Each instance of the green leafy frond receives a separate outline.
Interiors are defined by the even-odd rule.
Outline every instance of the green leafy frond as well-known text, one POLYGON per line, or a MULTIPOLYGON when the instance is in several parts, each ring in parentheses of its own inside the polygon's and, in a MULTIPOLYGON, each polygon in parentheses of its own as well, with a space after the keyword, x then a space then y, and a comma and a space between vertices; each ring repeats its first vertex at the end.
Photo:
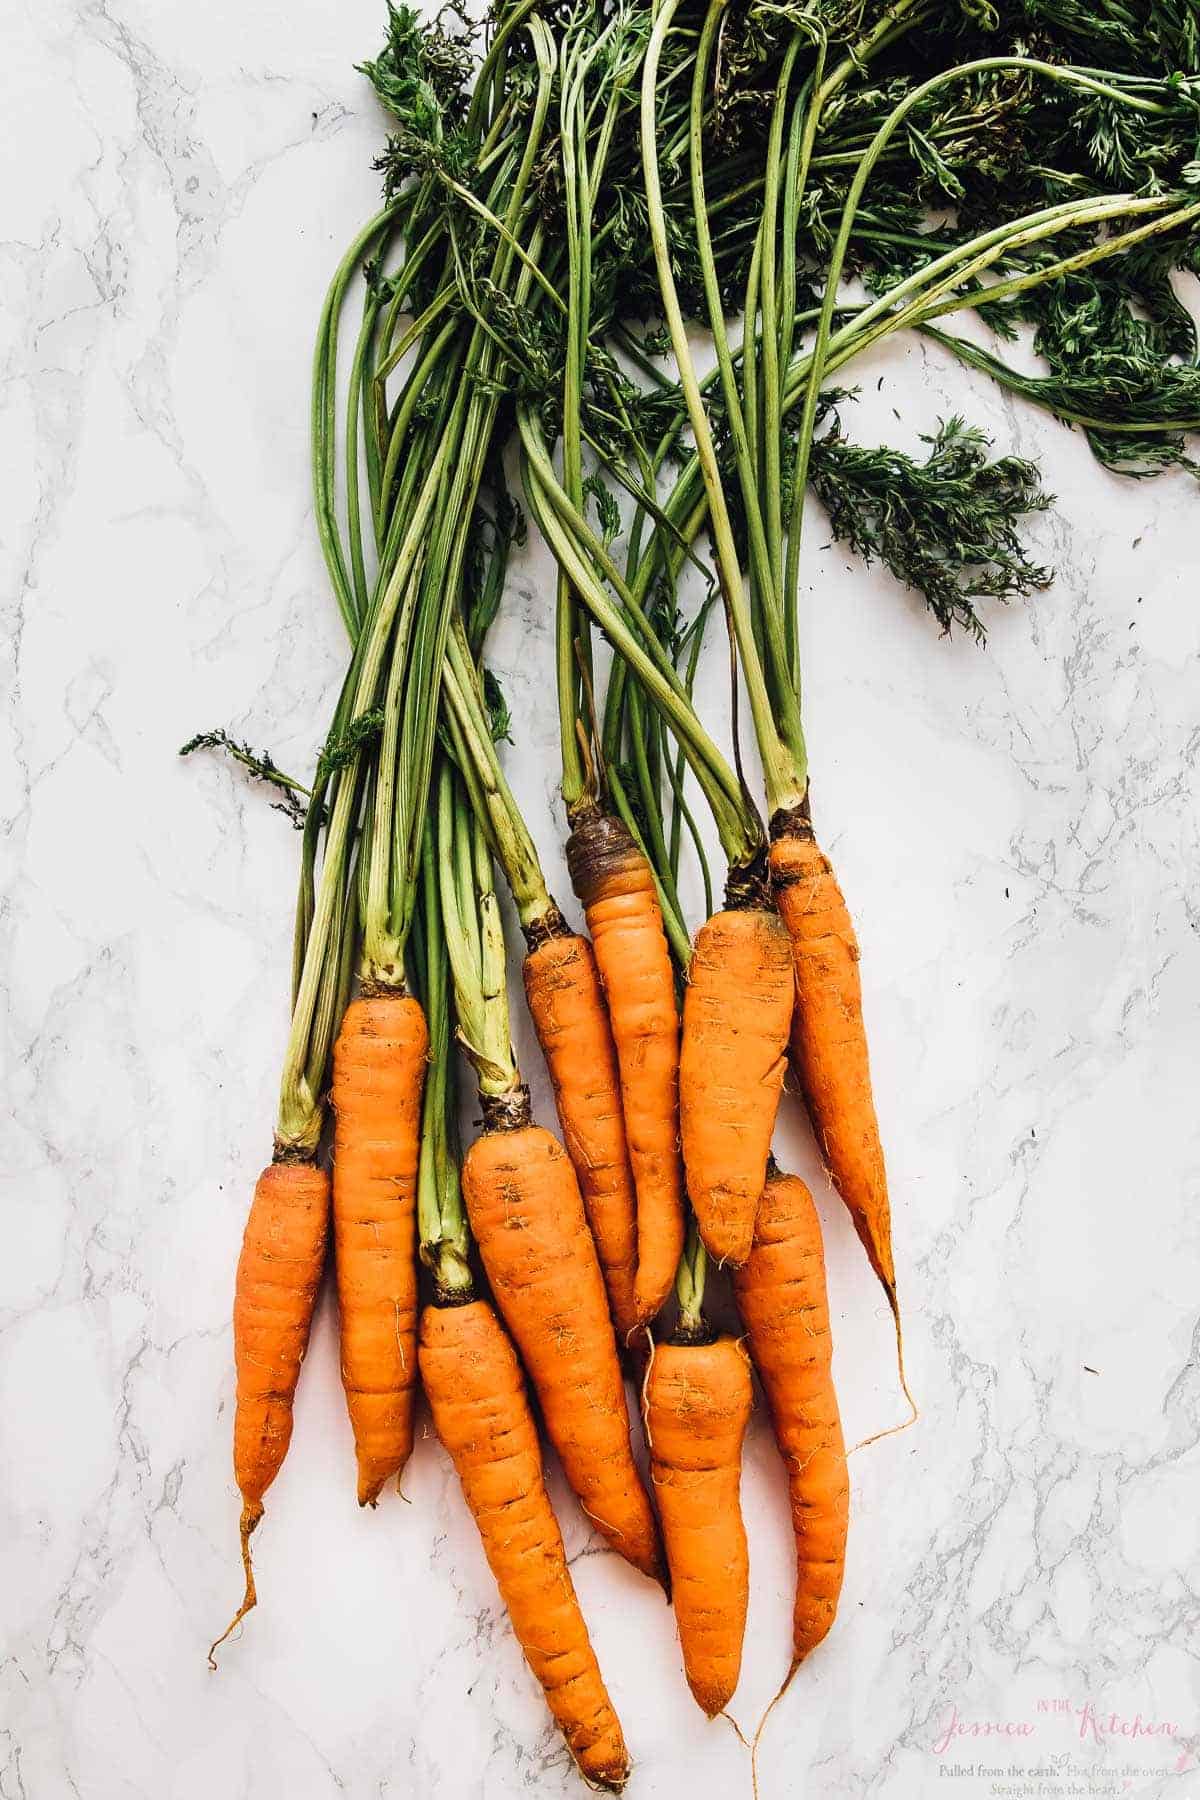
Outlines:
POLYGON ((810 472, 814 490, 828 510, 833 533, 869 562, 881 560, 901 583, 920 593, 945 633, 957 624, 981 639, 986 629, 974 602, 986 597, 1004 601, 1045 588, 1052 580, 1049 571, 1030 560, 1020 538, 1023 518, 1050 505, 1035 464, 1013 456, 989 460, 990 442, 982 431, 952 417, 922 441, 930 446, 924 461, 887 447, 865 448, 846 441, 838 420, 814 448, 810 472))

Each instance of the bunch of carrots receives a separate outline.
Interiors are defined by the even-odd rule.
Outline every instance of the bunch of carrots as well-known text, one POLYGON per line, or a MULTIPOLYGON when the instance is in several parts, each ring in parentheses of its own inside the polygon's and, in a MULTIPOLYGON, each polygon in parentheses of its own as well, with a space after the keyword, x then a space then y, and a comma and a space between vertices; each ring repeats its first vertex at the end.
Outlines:
POLYGON ((250 1544, 291 1439, 294 1397, 323 1273, 332 1265, 359 1504, 375 1506, 410 1458, 419 1387, 457 1473, 517 1637, 583 1776, 619 1791, 630 1759, 588 1637, 546 1488, 534 1406, 580 1505, 605 1542, 671 1596, 688 1686, 709 1718, 725 1712, 738 1682, 750 1578, 739 1468, 757 1378, 787 1473, 797 1560, 792 1644, 780 1657, 784 1685, 834 1625, 846 1556, 850 1480, 836 1397, 820 1223, 810 1192, 771 1155, 788 1069, 893 1316, 905 1390, 889 1194, 872 1093, 854 925, 815 829, 802 703, 798 592, 806 494, 815 489, 839 534, 923 593, 941 622, 980 628, 973 599, 1044 587, 1019 538, 1021 517, 1045 504, 1035 470, 953 420, 924 459, 848 444, 830 377, 894 331, 922 331, 1008 388, 1082 426, 1102 460, 1141 476, 1181 461, 1200 412, 1194 336, 1167 298, 1171 271, 1200 264, 1195 183, 1200 44, 1174 5, 963 5, 604 0, 556 11, 505 0, 482 31, 389 5, 386 45, 365 70, 390 117, 382 205, 340 260, 319 320, 312 387, 313 504, 330 586, 348 635, 347 673, 309 786, 219 733, 205 735, 274 786, 303 828, 290 1021, 272 1158, 256 1185, 236 1276, 234 1452, 245 1588, 231 1631, 257 1602, 250 1544), (551 551, 565 854, 578 913, 559 906, 505 774, 508 711, 485 654, 511 554, 532 521, 551 551), (523 990, 554 1092, 561 1139, 534 1118, 510 1031, 504 891, 524 939, 523 990), (723 750, 693 700, 698 657, 723 619, 733 679, 733 742, 723 750), (1033 378, 934 322, 970 310, 1003 339, 1032 327, 1050 373, 1033 378), (740 1331, 717 1331, 705 1295, 713 1268, 730 1274, 740 1331), (697 326, 710 334, 716 366, 703 376, 693 358, 697 326), (759 773, 739 740, 738 695, 747 705, 759 773), (716 906, 707 845, 725 857, 724 901, 716 906), (639 1413, 651 1480, 638 1472, 630 1413, 639 1413), (689 921, 685 896, 700 886, 705 916, 689 921))

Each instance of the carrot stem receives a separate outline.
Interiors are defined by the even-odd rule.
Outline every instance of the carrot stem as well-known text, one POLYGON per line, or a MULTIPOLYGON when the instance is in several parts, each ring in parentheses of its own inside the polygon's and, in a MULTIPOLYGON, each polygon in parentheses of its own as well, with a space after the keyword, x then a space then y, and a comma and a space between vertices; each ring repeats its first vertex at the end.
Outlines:
MULTIPOLYGON (((430 1065, 426 1087, 417 1188, 418 1235, 421 1259, 432 1273, 439 1299, 468 1298, 473 1285, 469 1259, 470 1234, 462 1198, 458 1155, 457 1086, 454 1076, 450 1027, 450 975, 448 943, 443 921, 438 865, 440 805, 431 808, 422 848, 421 906, 415 935, 423 1004, 430 1036, 430 1065)), ((435 778, 438 794, 447 771, 442 767, 435 778)))
POLYGON ((682 1333, 694 1341, 704 1332, 703 1306, 708 1260, 707 1253, 700 1237, 695 1214, 689 1210, 684 1246, 676 1274, 675 1291, 680 1311, 680 1325, 682 1333))
POLYGON ((442 927, 452 976, 459 1042, 473 1066, 481 1094, 498 1097, 514 1093, 521 1083, 511 1043, 505 974, 504 946, 491 871, 491 860, 474 817, 457 789, 452 768, 443 762, 437 783, 438 861, 442 927))
MULTIPOLYGON (((777 726, 763 666, 759 658, 714 442, 695 370, 671 264, 659 168, 655 98, 662 48, 681 0, 664 0, 648 42, 642 77, 641 140, 649 224, 662 299, 707 498, 728 625, 738 651, 746 681, 771 812, 800 804, 807 786, 807 768, 797 706, 784 704, 784 729, 777 726)), ((697 78, 715 39, 724 0, 713 0, 705 19, 697 62, 697 78)), ((689 132, 695 169, 702 116, 702 91, 694 85, 689 132)), ((698 231, 703 245, 702 189, 696 206, 698 231)))

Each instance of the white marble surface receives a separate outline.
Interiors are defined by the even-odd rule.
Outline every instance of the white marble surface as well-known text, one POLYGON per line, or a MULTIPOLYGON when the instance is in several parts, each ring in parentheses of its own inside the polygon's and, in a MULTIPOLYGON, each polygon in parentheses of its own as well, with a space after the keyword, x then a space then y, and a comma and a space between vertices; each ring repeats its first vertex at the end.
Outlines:
MULTIPOLYGON (((419 1799, 579 1793, 508 1630, 444 1455, 423 1440, 400 1498, 360 1516, 327 1307, 301 1382, 295 1442, 257 1543, 261 1607, 211 1676, 203 1655, 239 1587, 231 1470, 230 1284, 252 1178, 268 1149, 284 1016, 295 837, 230 768, 175 759, 192 730, 223 722, 301 768, 313 755, 343 653, 306 498, 306 390, 311 329, 331 261, 373 201, 379 121, 351 64, 376 46, 378 2, 11 0, 0 23, 3 661, 4 1248, 0 1264, 0 1795, 4 1800, 419 1799)), ((959 405, 1009 446, 1042 452, 1059 505, 1033 532, 1061 575, 1052 593, 993 618, 989 649, 941 641, 910 598, 829 548, 814 516, 803 613, 817 812, 858 920, 920 1427, 856 1455, 850 1565, 838 1628, 774 1715, 760 1761, 763 1797, 985 1795, 979 1770, 1071 1756, 1114 1779, 1074 1783, 1067 1765, 1036 1793, 1200 1793, 1183 1739, 1199 1735, 1200 1273, 1197 495, 1188 479, 1123 484, 1094 466, 1083 443, 909 345, 871 365, 852 429, 903 440, 959 405), (1090 1741, 1087 1705, 1176 1725, 1178 1740, 1090 1741), (950 1718, 1034 1732, 936 1747, 950 1718)), ((748 1760, 726 1723, 704 1726, 683 1688, 669 1612, 595 1543, 557 1485, 582 1600, 637 1762, 633 1800, 723 1800, 750 1792, 748 1760)), ((520 725, 513 772, 559 883, 544 564, 532 554, 519 565, 495 650, 520 725)), ((782 1474, 761 1418, 745 1457, 754 1592, 737 1718, 754 1722, 786 1663, 790 1573, 782 1474)), ((851 1439, 899 1417, 884 1312, 838 1204, 824 1194, 840 1381, 851 1439)), ((789 1106, 789 1151, 813 1167, 789 1106)))

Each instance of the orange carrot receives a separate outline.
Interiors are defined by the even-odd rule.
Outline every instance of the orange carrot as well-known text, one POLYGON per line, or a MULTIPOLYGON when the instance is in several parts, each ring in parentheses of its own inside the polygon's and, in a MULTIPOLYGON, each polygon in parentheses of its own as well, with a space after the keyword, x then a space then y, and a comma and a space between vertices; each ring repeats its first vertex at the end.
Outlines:
POLYGON ((282 1465, 292 1435, 294 1399, 300 1368, 307 1349, 314 1306, 323 1268, 328 1231, 330 1186, 327 1174, 305 1160, 281 1160, 265 1169, 257 1182, 238 1263, 234 1308, 234 1341, 237 1378, 234 1435, 234 1473, 243 1501, 240 1529, 245 1582, 245 1597, 231 1624, 209 1652, 214 1667, 213 1652, 257 1602, 248 1541, 263 1514, 263 1497, 282 1465))
POLYGON ((661 1551, 653 1512, 632 1457, 625 1393, 601 1275, 571 1163, 553 1135, 530 1123, 526 1091, 504 1100, 483 1102, 491 1115, 485 1134, 472 1144, 463 1162, 463 1186, 470 1222, 496 1299, 539 1398, 548 1433, 582 1507, 613 1548, 648 1575, 662 1580, 661 1551))
POLYGON ((578 1180, 618 1337, 624 1345, 639 1321, 634 1298, 636 1251, 636 1208, 634 1184, 626 1144, 617 1057, 595 960, 587 938, 568 933, 555 922, 533 934, 523 968, 527 1002, 551 1078, 564 1141, 578 1180))
POLYGON ((689 1193, 705 1247, 717 1262, 739 1265, 748 1257, 784 1075, 794 993, 787 934, 775 912, 748 905, 721 912, 709 919, 696 936, 684 1000, 680 1084, 682 1146, 689 1193))
POLYGON ((421 1320, 420 1369, 436 1429, 453 1462, 517 1638, 585 1779, 618 1793, 628 1776, 628 1757, 621 1729, 600 1674, 568 1568, 561 1536, 545 1489, 539 1442, 516 1356, 492 1308, 480 1300, 459 1306, 426 1306, 421 1320))
POLYGON ((336 1117, 333 1201, 342 1375, 356 1446, 359 1504, 375 1504, 386 1481, 401 1471, 412 1449, 416 1366, 416 1309, 415 1196, 421 1101, 429 1039, 422 1009, 414 998, 393 992, 355 1000, 348 1008, 335 1045, 332 1095, 336 1117))
POLYGON ((793 1669, 824 1639, 835 1617, 843 1579, 849 1505, 849 1479, 842 1431, 831 1371, 832 1348, 820 1222, 810 1192, 800 1178, 771 1169, 760 1204, 751 1256, 733 1280, 754 1363, 768 1402, 776 1440, 787 1467, 797 1563, 793 1629, 793 1669))
POLYGON ((825 1159, 899 1325, 887 1179, 872 1092, 862 1006, 858 943, 836 876, 804 822, 793 822, 771 845, 770 860, 778 907, 791 940, 797 999, 791 1036, 791 1055, 825 1159))
POLYGON ((607 1005, 619 1065, 625 1132, 636 1191, 637 1260, 634 1306, 639 1323, 654 1318, 670 1293, 684 1238, 684 1188, 679 1146, 679 1020, 672 964, 651 867, 622 822, 593 806, 576 817, 566 850, 574 888, 584 908, 607 1005))
POLYGON ((726 1707, 738 1683, 748 1600, 748 1551, 740 1504, 741 1449, 752 1406, 750 1363, 738 1339, 722 1337, 711 1343, 669 1343, 656 1346, 644 1387, 644 1410, 653 1482, 661 1516, 686 1677, 695 1699, 710 1719, 726 1707))

